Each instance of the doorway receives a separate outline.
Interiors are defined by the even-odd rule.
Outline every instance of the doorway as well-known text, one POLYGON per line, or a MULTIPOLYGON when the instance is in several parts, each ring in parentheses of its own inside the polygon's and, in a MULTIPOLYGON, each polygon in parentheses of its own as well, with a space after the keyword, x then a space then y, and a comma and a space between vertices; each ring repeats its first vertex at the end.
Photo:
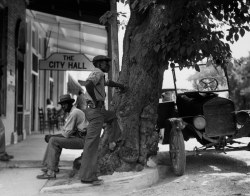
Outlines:
POLYGON ((16 125, 16 130, 18 138, 18 142, 22 140, 23 140, 23 92, 24 74, 24 65, 23 61, 19 60, 18 61, 16 69, 16 108, 15 106, 16 110, 16 121, 15 119, 16 125))
POLYGON ((15 130, 14 130, 17 134, 17 140, 18 142, 22 140, 23 140, 23 126, 24 106, 23 102, 24 88, 24 65, 25 45, 26 47, 25 40, 25 23, 20 19, 19 19, 16 24, 15 33, 15 49, 16 47, 15 53, 16 57, 15 76, 15 130))
POLYGON ((34 132, 36 128, 35 125, 36 125, 36 121, 37 115, 35 115, 39 112, 36 112, 37 106, 36 108, 37 103, 36 105, 37 95, 36 91, 37 83, 37 76, 34 74, 32 74, 32 90, 31 95, 32 93, 31 106, 32 107, 31 114, 31 131, 34 132))

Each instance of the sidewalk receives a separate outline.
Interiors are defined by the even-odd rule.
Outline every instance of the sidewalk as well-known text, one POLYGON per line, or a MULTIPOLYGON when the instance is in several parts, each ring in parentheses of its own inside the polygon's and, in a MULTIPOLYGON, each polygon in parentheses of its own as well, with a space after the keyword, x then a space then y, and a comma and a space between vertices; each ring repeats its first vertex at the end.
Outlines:
POLYGON ((76 195, 83 194, 86 196, 96 196, 100 195, 107 196, 124 195, 130 192, 145 188, 157 183, 161 175, 169 168, 166 166, 157 167, 152 160, 151 167, 146 168, 142 171, 138 172, 116 172, 112 175, 100 176, 104 181, 103 186, 96 186, 81 184, 77 176, 70 178, 69 175, 72 169, 73 160, 81 155, 82 150, 69 150, 63 149, 60 161, 60 172, 57 176, 56 180, 40 180, 36 179, 36 175, 40 174, 41 162, 47 144, 44 142, 44 135, 40 134, 34 134, 27 136, 26 140, 14 145, 7 146, 6 152, 15 156, 10 162, 0 162, 0 189, 1 195, 12 196, 18 196, 23 195, 27 196, 40 195, 58 195, 63 193, 65 195, 76 195))
MULTIPOLYGON (((26 139, 25 140, 13 145, 7 146, 6 149, 7 153, 14 156, 14 160, 13 158, 10 162, 0 162, 0 168, 3 167, 17 168, 34 167, 41 167, 41 163, 47 144, 44 140, 44 134, 31 134, 33 135, 28 135, 26 139)), ((62 166, 72 166, 72 162, 73 160, 81 155, 82 150, 71 150, 63 149, 61 157, 61 161, 60 164, 62 166)))
MULTIPOLYGON (((63 149, 60 162, 60 172, 57 176, 56 180, 39 180, 35 177, 40 174, 41 162, 47 144, 44 142, 44 135, 38 134, 35 134, 27 136, 26 140, 14 145, 7 146, 7 152, 12 155, 14 155, 14 159, 9 162, 0 162, 0 195, 9 196, 55 196, 63 194, 65 196, 76 196, 80 195, 89 196, 117 196, 128 195, 141 189, 147 188, 155 184, 166 175, 170 168, 169 165, 170 163, 168 149, 168 145, 159 145, 160 149, 158 154, 155 159, 148 162, 148 166, 150 166, 139 172, 116 172, 112 175, 100 176, 104 181, 103 186, 96 186, 81 184, 77 176, 70 178, 69 175, 72 169, 73 160, 81 154, 82 150, 69 150, 63 149)), ((240 160, 248 167, 250 166, 250 160, 249 151, 239 149, 236 151, 227 152, 227 156, 240 160)), ((199 146, 196 141, 189 141, 185 145, 187 156, 194 155, 193 146, 199 146)), ((240 140, 243 144, 237 144, 238 147, 247 145, 249 141, 249 138, 243 138, 240 140)), ((203 153, 212 153, 207 151, 203 153)))

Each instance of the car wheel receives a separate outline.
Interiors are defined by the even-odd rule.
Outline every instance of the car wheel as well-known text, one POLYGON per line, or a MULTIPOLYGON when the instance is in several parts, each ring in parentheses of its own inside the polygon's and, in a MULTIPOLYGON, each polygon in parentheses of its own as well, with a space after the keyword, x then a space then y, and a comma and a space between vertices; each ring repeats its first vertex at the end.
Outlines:
POLYGON ((172 167, 175 174, 175 175, 180 176, 184 174, 185 172, 186 164, 186 160, 185 147, 184 140, 182 132, 172 128, 170 134, 170 158, 172 167))

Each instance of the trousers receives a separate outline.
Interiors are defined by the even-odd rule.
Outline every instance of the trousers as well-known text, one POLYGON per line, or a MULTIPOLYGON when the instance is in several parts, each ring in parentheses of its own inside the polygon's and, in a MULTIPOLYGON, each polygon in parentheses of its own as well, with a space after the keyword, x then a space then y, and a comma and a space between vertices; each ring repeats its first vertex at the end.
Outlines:
POLYGON ((116 112, 106 110, 102 111, 104 112, 104 123, 106 123, 106 130, 109 134, 108 142, 110 143, 112 142, 116 142, 120 139, 121 133, 120 126, 119 126, 117 117, 115 113, 116 112))
POLYGON ((84 138, 74 137, 66 138, 62 136, 56 136, 50 138, 45 152, 42 164, 48 168, 49 170, 56 171, 58 167, 60 159, 60 156, 63 148, 68 149, 83 149, 84 147, 84 142, 85 142, 84 138))
POLYGON ((81 165, 79 173, 81 180, 86 181, 93 181, 97 179, 97 166, 98 148, 100 140, 100 136, 102 128, 104 121, 104 108, 87 108, 85 112, 87 118, 89 122, 88 128, 87 129, 87 133, 85 138, 85 142, 84 149, 81 160, 81 165))
POLYGON ((5 135, 5 128, 1 119, 0 117, 0 156, 4 155, 6 152, 5 135))
POLYGON ((84 149, 81 161, 81 165, 79 173, 81 180, 86 181, 92 181, 97 179, 97 168, 98 150, 100 139, 101 131, 104 123, 107 123, 107 132, 108 130, 110 136, 108 141, 113 142, 117 141, 120 136, 121 131, 120 130, 117 120, 116 114, 112 111, 105 110, 105 109, 106 108, 103 107, 99 108, 87 108, 85 112, 87 118, 89 122, 88 128, 87 129, 87 133, 85 138, 85 142, 84 149))

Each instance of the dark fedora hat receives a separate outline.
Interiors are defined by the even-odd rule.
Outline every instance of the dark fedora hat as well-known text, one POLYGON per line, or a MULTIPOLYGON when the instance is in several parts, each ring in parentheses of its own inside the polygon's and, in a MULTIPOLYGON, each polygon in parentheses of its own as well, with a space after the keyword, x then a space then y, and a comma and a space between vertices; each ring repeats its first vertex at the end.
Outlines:
POLYGON ((98 55, 93 58, 93 62, 102 61, 111 61, 111 58, 107 56, 102 55, 98 55))
POLYGON ((59 99, 58 104, 67 103, 72 103, 76 100, 72 98, 70 94, 63 94, 65 95, 61 95, 59 99))

